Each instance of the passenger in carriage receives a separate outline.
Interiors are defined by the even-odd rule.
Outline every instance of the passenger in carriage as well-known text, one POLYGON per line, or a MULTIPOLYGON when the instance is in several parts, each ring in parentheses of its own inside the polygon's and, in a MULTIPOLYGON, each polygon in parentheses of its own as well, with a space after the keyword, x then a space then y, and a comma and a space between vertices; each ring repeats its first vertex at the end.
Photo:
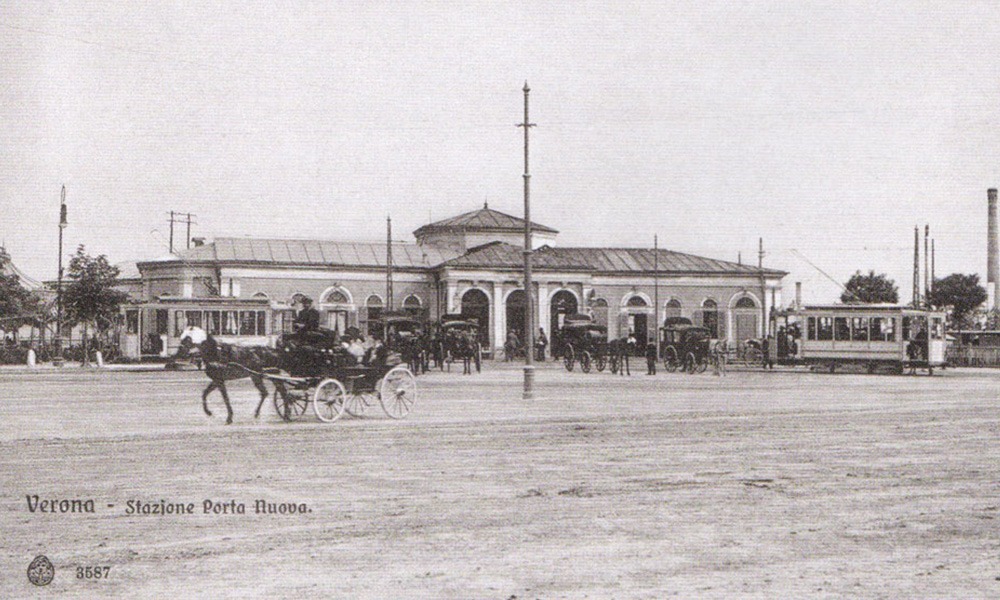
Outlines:
POLYGON ((292 326, 293 332, 304 338, 306 333, 317 331, 319 327, 320 316, 318 311, 312 307, 312 300, 308 297, 302 297, 301 300, 302 309, 295 315, 292 326))

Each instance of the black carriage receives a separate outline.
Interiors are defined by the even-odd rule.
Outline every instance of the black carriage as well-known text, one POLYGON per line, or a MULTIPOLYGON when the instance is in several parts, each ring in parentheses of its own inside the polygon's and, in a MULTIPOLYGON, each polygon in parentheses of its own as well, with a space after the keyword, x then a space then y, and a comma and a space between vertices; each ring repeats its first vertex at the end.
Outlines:
POLYGON ((679 322, 669 323, 661 329, 661 345, 660 352, 663 363, 667 371, 672 372, 679 368, 682 372, 699 373, 706 371, 710 359, 711 333, 707 328, 692 325, 688 322, 679 322))
POLYGON ((592 366, 601 372, 607 367, 608 357, 607 328, 593 322, 589 315, 567 315, 560 331, 560 336, 563 342, 563 363, 567 371, 573 371, 575 364, 579 363, 581 370, 585 373, 589 373, 592 366))
POLYGON ((442 316, 440 323, 440 334, 441 354, 450 371, 450 364, 456 360, 469 360, 474 363, 477 373, 481 371, 483 351, 481 345, 479 335, 479 325, 476 319, 467 318, 461 315, 451 315, 447 314, 442 316))
POLYGON ((389 418, 401 419, 409 413, 416 400, 417 390, 415 377, 396 352, 384 345, 367 349, 360 357, 346 348, 333 331, 321 329, 315 332, 282 336, 277 344, 282 356, 281 369, 264 372, 263 376, 276 385, 273 400, 276 411, 286 421, 304 414, 311 402, 316 418, 325 422, 334 422, 346 413, 352 416, 361 416, 377 401, 389 418))
POLYGON ((415 318, 409 313, 386 313, 382 319, 386 346, 391 351, 398 352, 409 366, 414 374, 418 374, 422 371, 426 371, 429 351, 428 344, 428 328, 425 321, 415 318))

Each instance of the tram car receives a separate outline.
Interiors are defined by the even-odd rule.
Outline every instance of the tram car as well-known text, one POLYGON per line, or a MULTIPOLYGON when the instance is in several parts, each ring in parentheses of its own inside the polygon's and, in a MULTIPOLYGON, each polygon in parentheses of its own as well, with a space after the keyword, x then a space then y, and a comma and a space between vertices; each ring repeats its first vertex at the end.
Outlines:
POLYGON ((693 325, 689 319, 680 317, 666 319, 664 326, 660 330, 660 357, 667 372, 675 372, 678 368, 683 372, 687 372, 692 374, 704 372, 708 365, 710 357, 711 336, 710 331, 706 328, 693 325))
POLYGON ((831 372, 848 365, 860 366, 872 374, 881 368, 898 373, 920 369, 933 376, 934 369, 946 366, 945 312, 892 304, 834 304, 809 306, 800 309, 775 313, 772 324, 777 339, 769 347, 772 361, 779 364, 806 365, 831 372))
POLYGON ((563 358, 564 367, 569 371, 573 371, 575 363, 579 363, 581 370, 585 373, 589 373, 592 365, 599 372, 603 372, 607 365, 608 357, 607 328, 594 322, 590 316, 585 314, 574 314, 565 316, 560 332, 560 336, 564 343, 563 358))

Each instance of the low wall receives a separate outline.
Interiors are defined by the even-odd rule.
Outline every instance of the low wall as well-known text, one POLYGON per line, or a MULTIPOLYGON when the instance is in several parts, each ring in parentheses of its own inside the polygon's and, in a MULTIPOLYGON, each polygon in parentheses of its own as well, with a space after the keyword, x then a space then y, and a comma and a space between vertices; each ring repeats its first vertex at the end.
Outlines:
POLYGON ((982 346, 964 346, 952 344, 947 347, 946 357, 949 364, 956 367, 989 367, 996 368, 1000 367, 1000 347, 982 346))

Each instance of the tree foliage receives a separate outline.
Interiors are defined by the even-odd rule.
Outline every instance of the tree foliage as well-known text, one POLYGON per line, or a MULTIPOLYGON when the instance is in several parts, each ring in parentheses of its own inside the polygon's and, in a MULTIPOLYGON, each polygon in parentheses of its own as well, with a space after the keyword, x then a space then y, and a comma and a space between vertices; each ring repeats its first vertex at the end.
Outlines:
POLYGON ((117 289, 119 269, 109 263, 105 255, 94 257, 86 254, 84 245, 80 245, 70 262, 67 276, 70 282, 63 288, 62 298, 66 322, 70 324, 92 324, 101 330, 107 329, 115 320, 119 313, 119 306, 128 299, 128 295, 117 289))
POLYGON ((11 270, 8 274, 11 258, 4 248, 0 247, 0 330, 15 330, 21 325, 33 322, 35 318, 35 314, 38 310, 39 300, 33 293, 22 285, 19 276, 11 270))
POLYGON ((987 292, 984 287, 979 284, 979 276, 975 274, 968 274, 954 273, 943 278, 934 280, 934 284, 930 299, 932 305, 938 307, 951 307, 953 321, 961 325, 972 312, 986 301, 988 297, 987 292))
POLYGON ((867 275, 858 271, 849 279, 845 286, 845 291, 840 298, 841 302, 846 303, 898 303, 899 299, 897 286, 894 281, 885 274, 877 274, 871 269, 867 275))

